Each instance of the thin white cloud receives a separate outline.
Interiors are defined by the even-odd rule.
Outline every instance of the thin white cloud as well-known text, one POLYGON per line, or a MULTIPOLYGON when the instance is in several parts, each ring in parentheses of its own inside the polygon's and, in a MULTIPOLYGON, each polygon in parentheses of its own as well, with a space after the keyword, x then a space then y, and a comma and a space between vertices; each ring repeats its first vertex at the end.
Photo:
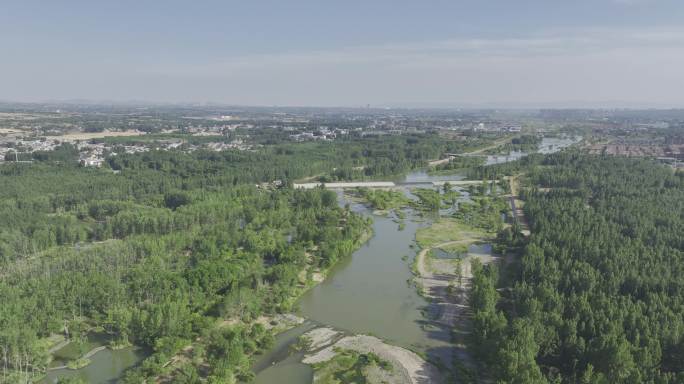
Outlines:
POLYGON ((210 62, 193 65, 173 65, 142 69, 141 71, 169 75, 233 76, 245 71, 281 71, 293 68, 306 68, 326 66, 365 65, 402 65, 419 61, 429 61, 446 63, 467 58, 492 58, 503 59, 562 56, 572 56, 627 49, 684 49, 684 28, 660 28, 658 29, 587 29, 579 31, 554 31, 532 36, 509 38, 487 39, 483 38, 455 39, 428 42, 352 47, 333 50, 323 50, 303 52, 294 52, 228 57, 210 62))
POLYGON ((446 103, 468 105, 492 103, 561 103, 568 100, 578 100, 596 104, 619 101, 625 105, 662 106, 684 106, 684 74, 684 27, 663 28, 556 30, 525 36, 502 38, 458 38, 433 41, 350 47, 340 49, 233 56, 228 49, 215 55, 221 59, 197 58, 197 63, 167 62, 97 66, 88 65, 69 67, 59 71, 59 76, 40 70, 32 71, 30 76, 6 76, 0 80, 6 88, 19 90, 13 97, 29 99, 38 93, 46 98, 66 98, 92 95, 115 99, 140 99, 162 101, 212 101, 239 104, 282 105, 353 105, 403 103, 446 103))

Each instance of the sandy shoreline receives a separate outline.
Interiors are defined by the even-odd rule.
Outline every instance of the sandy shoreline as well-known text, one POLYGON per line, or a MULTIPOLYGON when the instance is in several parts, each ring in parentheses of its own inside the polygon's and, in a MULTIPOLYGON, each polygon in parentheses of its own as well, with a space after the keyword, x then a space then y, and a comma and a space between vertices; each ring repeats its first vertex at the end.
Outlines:
POLYGON ((304 335, 309 340, 310 350, 315 351, 306 355, 302 362, 309 365, 324 363, 335 357, 338 350, 349 350, 361 353, 373 353, 382 359, 392 364, 393 383, 404 384, 443 383, 444 379, 440 371, 415 353, 404 348, 387 344, 382 340, 376 337, 365 335, 346 336, 338 338, 342 334, 328 327, 313 330, 304 335))

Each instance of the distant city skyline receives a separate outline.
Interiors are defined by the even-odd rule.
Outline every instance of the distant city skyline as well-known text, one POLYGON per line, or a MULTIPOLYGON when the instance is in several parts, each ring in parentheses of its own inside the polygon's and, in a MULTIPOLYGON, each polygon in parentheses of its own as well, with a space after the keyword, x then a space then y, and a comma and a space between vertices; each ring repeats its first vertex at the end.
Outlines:
POLYGON ((672 0, 584 0, 557 3, 543 0, 437 1, 261 1, 143 2, 127 0, 107 3, 84 1, 11 1, 4 2, 0 16, 0 100, 27 102, 71 100, 160 102, 165 103, 215 103, 236 105, 350 107, 454 107, 533 108, 537 107, 676 108, 684 105, 684 2, 672 0))

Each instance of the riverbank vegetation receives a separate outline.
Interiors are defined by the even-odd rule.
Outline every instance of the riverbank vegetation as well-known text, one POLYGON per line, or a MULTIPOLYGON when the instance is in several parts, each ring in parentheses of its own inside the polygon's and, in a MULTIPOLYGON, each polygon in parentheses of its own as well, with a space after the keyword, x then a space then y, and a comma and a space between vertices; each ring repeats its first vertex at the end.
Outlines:
POLYGON ((439 191, 434 189, 424 188, 416 188, 411 191, 413 195, 417 196, 419 200, 416 205, 419 209, 426 211, 430 211, 435 212, 439 210, 442 206, 442 197, 439 191))
POLYGON ((503 382, 530 383, 680 383, 684 381, 684 247, 681 236, 684 231, 684 175, 649 160, 581 155, 575 151, 542 157, 538 156, 487 171, 494 176, 505 168, 525 171, 526 188, 520 193, 525 201, 524 209, 532 234, 523 249, 519 261, 511 264, 514 278, 506 290, 501 290, 499 274, 495 268, 485 267, 474 270, 472 308, 474 315, 472 350, 487 364, 495 379, 503 382))
POLYGON ((359 197, 369 204, 371 208, 375 210, 386 211, 395 210, 409 206, 410 201, 402 191, 398 190, 388 190, 364 188, 358 188, 354 191, 354 195, 359 197))
POLYGON ((495 194, 489 194, 487 195, 471 195, 471 201, 459 203, 459 207, 454 216, 466 225, 483 230, 490 233, 497 233, 503 229, 505 221, 505 216, 510 212, 510 207, 507 199, 495 194))

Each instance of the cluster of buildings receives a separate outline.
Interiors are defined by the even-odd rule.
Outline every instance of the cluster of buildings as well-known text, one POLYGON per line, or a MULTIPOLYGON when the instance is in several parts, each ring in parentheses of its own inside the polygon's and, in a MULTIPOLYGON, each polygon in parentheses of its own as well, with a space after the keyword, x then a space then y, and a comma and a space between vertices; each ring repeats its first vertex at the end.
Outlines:
POLYGON ((498 123, 486 124, 481 122, 474 126, 473 126, 472 130, 475 132, 490 132, 513 133, 520 133, 522 130, 522 126, 517 124, 498 123))
POLYGON ((6 156, 11 153, 29 153, 37 151, 48 151, 52 150, 59 145, 59 142, 55 140, 43 140, 39 139, 31 140, 18 139, 18 140, 7 138, 0 138, 0 162, 5 160, 6 156))
MULTIPOLYGON (((252 146, 247 144, 243 140, 238 138, 228 143, 222 142, 214 142, 206 143, 204 146, 206 149, 214 151, 222 151, 232 149, 243 150, 247 150, 252 148, 252 146)), ((201 148, 200 146, 190 146, 187 150, 192 151, 201 148)))
POLYGON ((247 144, 240 139, 236 139, 230 142, 211 142, 200 144, 188 144, 185 140, 179 139, 171 139, 167 140, 161 140, 144 144, 126 145, 119 145, 115 146, 98 143, 84 143, 79 146, 80 158, 81 165, 98 167, 102 165, 107 155, 114 156, 121 153, 132 154, 146 152, 153 150, 182 150, 186 152, 191 152, 203 149, 214 151, 221 151, 233 149, 242 150, 251 149, 251 146, 247 144))
POLYGON ((243 122, 235 122, 230 124, 214 125, 193 125, 186 127, 182 129, 183 132, 191 134, 195 136, 206 136, 223 135, 228 133, 237 129, 254 129, 254 124, 243 122))
POLYGON ((4 162, 7 156, 7 161, 25 160, 32 153, 38 151, 52 151, 64 142, 71 142, 79 152, 79 162, 82 166, 93 167, 99 167, 103 165, 106 157, 121 154, 132 154, 146 152, 153 150, 182 150, 191 152, 203 149, 214 151, 221 151, 233 149, 242 150, 247 150, 253 147, 239 138, 226 142, 210 142, 198 144, 190 144, 181 139, 172 139, 126 144, 116 144, 87 140, 64 140, 57 137, 53 139, 42 139, 28 140, 9 137, 0 137, 0 162, 4 162), (13 153, 18 153, 16 160, 11 157, 13 153))
POLYGON ((298 141, 298 142, 305 141, 322 140, 327 141, 331 141, 340 136, 349 134, 349 129, 331 129, 325 126, 321 126, 318 130, 314 131, 307 131, 289 135, 291 140, 298 141))

